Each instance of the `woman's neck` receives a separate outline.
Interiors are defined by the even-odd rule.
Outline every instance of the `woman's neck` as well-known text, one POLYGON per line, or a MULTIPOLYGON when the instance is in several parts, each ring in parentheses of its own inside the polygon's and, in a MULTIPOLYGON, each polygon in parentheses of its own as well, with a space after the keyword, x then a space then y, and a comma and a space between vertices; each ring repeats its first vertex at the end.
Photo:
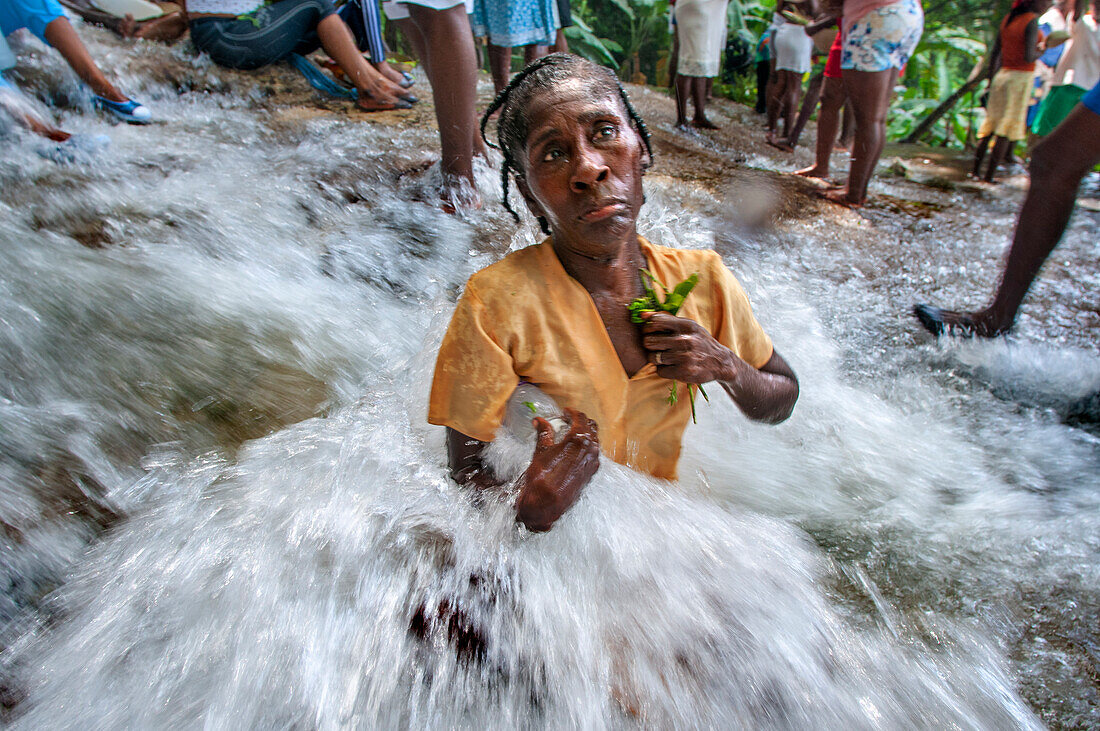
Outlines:
POLYGON ((554 249, 565 271, 592 294, 607 294, 632 297, 640 293, 639 270, 647 266, 635 231, 616 246, 602 252, 582 251, 567 245, 559 245, 555 237, 554 249))

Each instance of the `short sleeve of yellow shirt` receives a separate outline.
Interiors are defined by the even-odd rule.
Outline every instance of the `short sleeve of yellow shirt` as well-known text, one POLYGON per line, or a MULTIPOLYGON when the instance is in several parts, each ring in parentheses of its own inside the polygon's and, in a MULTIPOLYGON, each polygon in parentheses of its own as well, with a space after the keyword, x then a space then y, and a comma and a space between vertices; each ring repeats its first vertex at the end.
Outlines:
MULTIPOLYGON (((427 420, 481 441, 491 441, 502 422, 508 399, 522 380, 538 386, 562 406, 576 408, 598 423, 601 451, 609 458, 664 479, 675 479, 682 435, 690 415, 689 401, 680 383, 681 396, 675 405, 668 404, 670 381, 659 376, 651 363, 632 375, 626 374, 588 291, 565 272, 549 240, 514 253, 471 277, 459 301, 438 354, 427 420)), ((772 357, 772 343, 755 319, 744 291, 715 251, 682 250, 656 246, 639 237, 649 270, 669 288, 696 272, 700 279, 678 315, 700 322, 716 339, 753 367, 760 368, 772 357)))

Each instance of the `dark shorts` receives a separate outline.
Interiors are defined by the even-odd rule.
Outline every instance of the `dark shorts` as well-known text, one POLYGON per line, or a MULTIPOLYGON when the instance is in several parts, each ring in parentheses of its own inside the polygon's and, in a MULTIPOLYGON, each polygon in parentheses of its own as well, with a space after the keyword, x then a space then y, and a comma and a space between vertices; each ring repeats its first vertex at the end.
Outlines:
POLYGON ((320 21, 336 12, 331 0, 280 0, 239 18, 198 18, 190 23, 192 41, 199 50, 206 53, 219 65, 236 69, 254 69, 269 65, 284 58, 291 53, 308 54, 320 46, 315 28, 320 21))
POLYGON ((557 6, 561 28, 571 27, 573 24, 571 17, 571 9, 569 0, 557 0, 557 6))
POLYGON ((1100 115, 1100 81, 1089 90, 1080 101, 1084 106, 1094 112, 1100 115))

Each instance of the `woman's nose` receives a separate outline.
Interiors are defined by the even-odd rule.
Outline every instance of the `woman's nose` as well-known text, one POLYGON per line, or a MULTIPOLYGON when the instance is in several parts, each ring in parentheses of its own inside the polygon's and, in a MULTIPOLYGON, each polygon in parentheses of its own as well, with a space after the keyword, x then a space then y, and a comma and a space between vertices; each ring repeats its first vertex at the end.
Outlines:
POLYGON ((591 186, 604 181, 609 176, 609 169, 600 153, 589 148, 583 148, 575 158, 575 163, 571 183, 572 189, 576 192, 582 192, 588 190, 591 186))

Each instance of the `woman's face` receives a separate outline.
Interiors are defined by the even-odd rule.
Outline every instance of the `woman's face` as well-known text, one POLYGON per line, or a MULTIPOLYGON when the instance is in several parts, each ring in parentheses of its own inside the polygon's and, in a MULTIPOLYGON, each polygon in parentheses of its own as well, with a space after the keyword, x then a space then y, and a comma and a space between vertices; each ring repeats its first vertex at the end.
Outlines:
POLYGON ((643 142, 628 118, 617 91, 593 92, 597 87, 590 78, 579 77, 554 86, 534 99, 528 108, 529 130, 523 160, 524 174, 518 185, 533 213, 546 218, 555 236, 555 244, 568 246, 582 254, 595 257, 615 252, 626 237, 635 235, 635 222, 643 201, 642 178, 646 156, 643 142))

